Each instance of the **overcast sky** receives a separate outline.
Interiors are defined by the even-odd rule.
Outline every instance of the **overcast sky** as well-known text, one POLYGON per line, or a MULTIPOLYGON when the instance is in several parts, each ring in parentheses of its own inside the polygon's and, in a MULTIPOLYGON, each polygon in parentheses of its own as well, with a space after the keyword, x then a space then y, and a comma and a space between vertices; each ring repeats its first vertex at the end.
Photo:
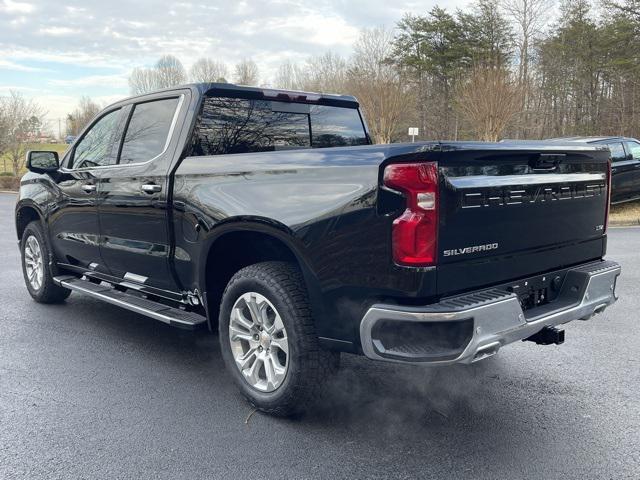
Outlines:
POLYGON ((0 0, 0 96, 14 89, 36 98, 48 110, 53 129, 57 134, 57 120, 72 111, 81 95, 87 95, 105 104, 128 95, 127 75, 134 66, 151 66, 161 54, 173 54, 180 58, 187 69, 199 57, 206 56, 223 61, 232 69, 233 64, 243 57, 254 59, 260 68, 263 82, 272 78, 278 65, 285 60, 302 61, 309 56, 323 53, 329 50, 348 56, 351 51, 351 45, 361 28, 384 25, 391 28, 405 12, 426 13, 436 2, 451 9, 468 4, 466 0, 445 1, 363 0, 286 0, 258 1, 210 0, 201 2, 92 0, 72 1, 0 0))

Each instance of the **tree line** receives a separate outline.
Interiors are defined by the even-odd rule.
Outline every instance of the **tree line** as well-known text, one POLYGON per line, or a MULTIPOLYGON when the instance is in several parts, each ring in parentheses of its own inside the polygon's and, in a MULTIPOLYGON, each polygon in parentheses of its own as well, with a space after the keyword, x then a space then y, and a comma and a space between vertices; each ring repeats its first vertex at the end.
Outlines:
MULTIPOLYGON (((188 72, 178 58, 172 55, 164 55, 150 68, 134 68, 129 77, 128 81, 131 93, 135 95, 191 82, 197 83, 208 82, 226 83, 228 76, 228 68, 225 63, 206 58, 200 58, 192 66, 188 72)), ((234 73, 234 81, 246 85, 256 85, 259 81, 259 72, 257 64, 253 60, 244 59, 235 66, 234 73)))
MULTIPOLYGON (((494 141, 501 138, 534 139, 578 135, 617 135, 640 136, 640 86, 637 81, 640 68, 640 2, 633 0, 594 2, 585 0, 504 0, 476 0, 467 9, 452 11, 437 6, 424 14, 406 14, 392 30, 377 28, 363 30, 353 47, 353 53, 348 59, 331 51, 300 63, 287 61, 280 65, 273 79, 261 78, 256 63, 249 59, 236 65, 232 80, 238 83, 281 88, 352 94, 358 97, 366 114, 372 134, 377 142, 406 140, 408 126, 420 127, 420 139, 476 139, 494 141)), ((228 69, 223 63, 204 58, 197 61, 188 74, 177 58, 165 55, 152 69, 135 69, 129 78, 132 94, 192 81, 226 81, 228 69)))

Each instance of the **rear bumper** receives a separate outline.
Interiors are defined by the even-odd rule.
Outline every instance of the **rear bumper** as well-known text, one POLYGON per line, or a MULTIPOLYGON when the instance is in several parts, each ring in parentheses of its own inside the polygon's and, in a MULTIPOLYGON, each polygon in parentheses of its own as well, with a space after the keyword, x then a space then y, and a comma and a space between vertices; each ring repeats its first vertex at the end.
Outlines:
POLYGON ((436 304, 420 307, 413 307, 379 304, 373 305, 361 320, 360 335, 364 354, 371 359, 443 365, 458 363, 471 363, 495 354, 503 346, 529 337, 547 326, 556 326, 577 319, 587 320, 616 301, 616 281, 621 272, 619 264, 609 261, 599 261, 574 268, 568 271, 557 298, 551 303, 525 311, 521 307, 517 295, 506 290, 497 288, 484 290, 446 299, 436 304))

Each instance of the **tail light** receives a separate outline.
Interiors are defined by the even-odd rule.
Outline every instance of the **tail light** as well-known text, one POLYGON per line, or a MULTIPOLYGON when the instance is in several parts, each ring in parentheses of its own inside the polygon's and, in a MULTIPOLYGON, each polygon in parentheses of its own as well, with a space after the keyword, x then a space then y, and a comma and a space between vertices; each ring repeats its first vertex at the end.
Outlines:
POLYGON ((383 184, 391 189, 400 191, 406 195, 407 207, 403 214, 393 222, 392 243, 394 261, 400 265, 419 267, 432 266, 436 264, 438 211, 437 199, 438 193, 438 175, 437 162, 427 163, 393 164, 385 167, 383 184))

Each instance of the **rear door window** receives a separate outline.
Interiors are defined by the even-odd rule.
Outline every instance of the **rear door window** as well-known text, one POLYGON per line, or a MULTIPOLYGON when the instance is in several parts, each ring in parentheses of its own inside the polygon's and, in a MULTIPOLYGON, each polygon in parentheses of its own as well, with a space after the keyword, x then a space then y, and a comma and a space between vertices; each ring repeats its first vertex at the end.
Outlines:
POLYGON ((139 163, 151 160, 161 154, 165 149, 168 143, 170 130, 178 103, 179 98, 171 98, 136 104, 129 122, 124 139, 120 156, 120 164, 126 164, 139 163))

